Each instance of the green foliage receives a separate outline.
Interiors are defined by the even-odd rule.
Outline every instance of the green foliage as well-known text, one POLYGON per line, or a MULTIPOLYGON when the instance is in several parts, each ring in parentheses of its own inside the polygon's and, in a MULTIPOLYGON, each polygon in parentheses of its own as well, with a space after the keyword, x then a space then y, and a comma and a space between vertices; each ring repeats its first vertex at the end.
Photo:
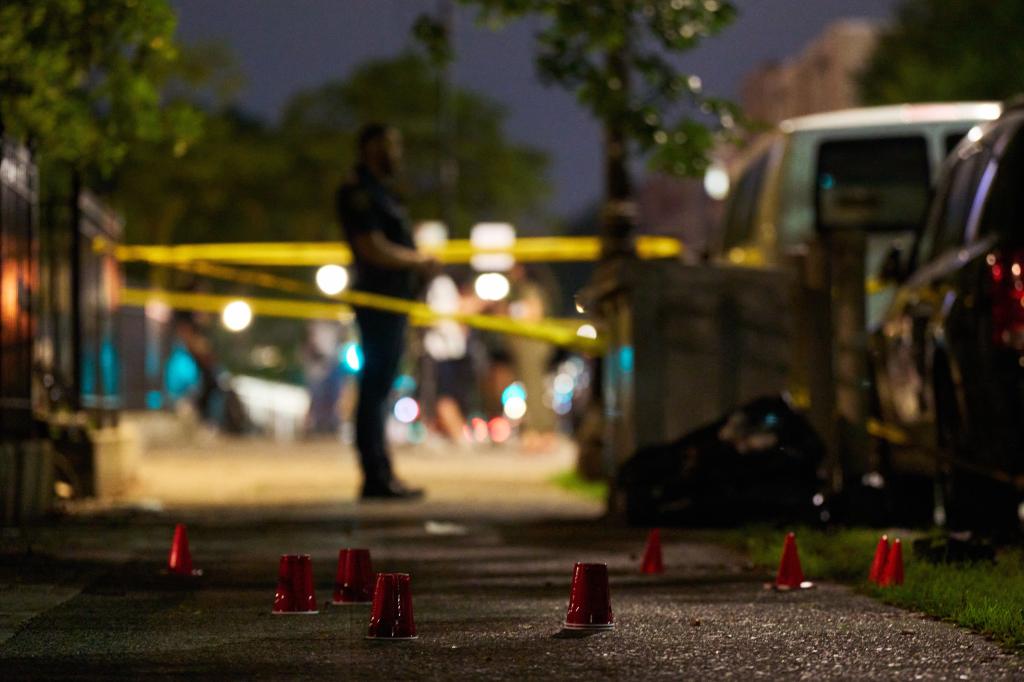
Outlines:
MULTIPOLYGON (((436 120, 437 90, 433 72, 422 59, 408 54, 396 59, 371 62, 355 70, 350 78, 296 94, 286 105, 280 125, 270 126, 229 109, 210 116, 204 135, 180 158, 168 159, 163 145, 150 145, 132 156, 114 184, 115 203, 126 215, 129 242, 257 241, 341 239, 333 202, 334 191, 354 164, 354 136, 361 123, 371 120, 391 122, 405 133, 409 207, 413 219, 437 218, 437 163, 439 144, 436 120)), ((463 172, 456 203, 456 233, 465 233, 472 222, 498 216, 516 219, 538 216, 547 191, 545 179, 546 157, 536 150, 508 142, 503 131, 504 111, 490 100, 465 90, 455 93, 460 136, 454 150, 463 172)))
POLYGON ((4 0, 0 6, 0 120, 8 133, 31 142, 46 158, 108 173, 122 161, 134 143, 170 138, 172 149, 181 154, 200 131, 201 117, 184 101, 162 101, 162 84, 173 70, 178 51, 173 39, 176 19, 166 0, 108 0, 102 3, 83 0, 4 0))
POLYGON ((1001 0, 997 2, 951 2, 947 0, 904 0, 895 20, 883 33, 870 63, 861 76, 861 91, 865 102, 881 104, 914 101, 940 101, 1006 98, 1024 92, 1024 46, 1022 30, 1024 26, 1024 0, 1001 0))
MULTIPOLYGON (((307 169, 332 168, 334 172, 316 172, 308 181, 336 185, 337 171, 349 168, 353 160, 353 136, 360 123, 371 121, 387 122, 401 129, 405 140, 407 195, 411 215, 421 220, 441 216, 438 164, 442 153, 438 122, 439 96, 437 74, 423 58, 411 53, 393 59, 370 62, 357 69, 346 82, 336 82, 296 95, 285 109, 281 131, 308 163, 307 169)), ((506 140, 503 129, 506 112, 500 105, 482 95, 458 88, 451 94, 456 134, 452 150, 460 171, 455 204, 453 235, 465 237, 471 224, 480 220, 499 218, 517 220, 537 219, 548 190, 546 179, 547 158, 541 151, 506 140)))
POLYGON ((945 619, 992 637, 1005 645, 1024 650, 1024 553, 1018 548, 998 554, 996 564, 984 563, 957 565, 932 564, 911 559, 907 562, 904 586, 888 589, 871 587, 870 592, 888 603, 924 612, 930 615, 945 619))
MULTIPOLYGON (((654 168, 679 175, 701 173, 706 167, 709 153, 720 137, 728 137, 738 121, 738 109, 728 101, 704 95, 699 77, 679 72, 669 56, 692 49, 704 38, 718 33, 734 19, 736 11, 732 2, 713 0, 612 0, 605 2, 566 2, 562 0, 459 0, 462 4, 479 7, 481 21, 492 25, 527 16, 539 16, 546 21, 537 36, 538 50, 536 62, 542 78, 575 93, 579 101, 609 128, 623 133, 648 155, 654 168)), ((421 18, 415 31, 432 54, 444 53, 437 45, 445 37, 437 27, 428 31, 429 18, 421 18)))
POLYGON ((575 470, 569 470, 552 477, 549 482, 556 486, 568 492, 593 501, 603 502, 607 500, 608 494, 608 485, 606 481, 592 481, 584 479, 575 470))
MULTIPOLYGON (((904 586, 881 588, 868 584, 866 578, 881 531, 859 528, 822 530, 800 527, 796 532, 802 567, 809 580, 836 580, 855 584, 862 590, 886 602, 950 621, 992 637, 1004 644, 1018 649, 1024 647, 1024 553, 1018 548, 1004 550, 997 555, 996 563, 956 564, 934 564, 915 559, 911 547, 911 537, 903 536, 905 569, 904 586)), ((713 536, 746 551, 757 566, 774 571, 779 562, 785 531, 763 526, 753 526, 713 536)))

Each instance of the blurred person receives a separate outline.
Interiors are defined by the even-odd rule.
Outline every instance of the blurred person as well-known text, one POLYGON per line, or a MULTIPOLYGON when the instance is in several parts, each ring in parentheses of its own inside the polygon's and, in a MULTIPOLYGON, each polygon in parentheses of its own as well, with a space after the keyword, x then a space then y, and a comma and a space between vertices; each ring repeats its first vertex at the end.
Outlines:
MULTIPOLYGON (((475 371, 470 351, 470 333, 466 326, 450 319, 439 321, 428 330, 424 337, 424 347, 434 362, 436 370, 436 413, 438 430, 451 441, 460 444, 468 444, 469 440, 466 434, 466 416, 471 406, 471 392, 475 384, 475 371)), ((464 281, 460 284, 447 275, 441 275, 433 280, 428 290, 426 300, 431 309, 440 314, 465 313, 479 312, 482 302, 477 299, 464 281)))
POLYGON ((174 315, 174 328, 177 339, 169 359, 165 380, 170 397, 190 398, 197 414, 202 421, 227 433, 238 434, 246 432, 250 425, 239 397, 230 386, 228 372, 221 367, 208 335, 192 313, 180 311, 174 315), (191 360, 191 368, 184 359, 182 353, 191 360))
POLYGON ((341 329, 338 323, 325 320, 311 320, 307 326, 307 336, 302 348, 304 378, 310 395, 310 405, 306 420, 307 431, 311 433, 337 433, 340 426, 338 404, 343 384, 344 377, 339 355, 341 329))
MULTIPOLYGON (((355 285, 358 290, 406 299, 414 298, 428 279, 440 270, 436 259, 416 251, 408 218, 396 185, 402 158, 402 140, 399 131, 391 126, 374 123, 363 126, 357 137, 358 161, 351 178, 340 187, 336 195, 339 218, 354 256, 356 276, 355 285)), ((406 486, 393 473, 385 433, 387 401, 404 348, 407 318, 403 315, 357 306, 355 310, 364 355, 356 415, 356 442, 364 479, 361 495, 362 499, 413 499, 422 497, 424 491, 406 486)))
MULTIPOLYGON (((516 375, 523 385, 526 395, 527 408, 521 423, 523 448, 528 451, 539 452, 551 449, 555 442, 555 415, 551 408, 544 404, 545 378, 553 353, 551 346, 546 342, 523 337, 513 336, 508 339, 508 347, 516 375)), ((516 264, 509 273, 512 287, 508 313, 514 318, 530 322, 537 322, 544 319, 548 306, 544 290, 527 272, 523 264, 516 264)))

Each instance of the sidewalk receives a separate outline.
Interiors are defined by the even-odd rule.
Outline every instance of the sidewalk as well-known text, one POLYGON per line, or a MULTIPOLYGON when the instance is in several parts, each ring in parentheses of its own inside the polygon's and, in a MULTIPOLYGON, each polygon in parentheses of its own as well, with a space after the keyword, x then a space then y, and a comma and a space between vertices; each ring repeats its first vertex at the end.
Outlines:
POLYGON ((763 590, 764 576, 748 570, 744 558, 684 531, 663 530, 666 574, 646 577, 636 573, 645 531, 609 526, 595 520, 601 505, 570 498, 544 482, 558 460, 522 460, 517 452, 492 460, 476 453, 408 453, 398 462, 404 476, 432 487, 432 499, 417 505, 353 504, 353 486, 339 492, 337 486, 355 481, 343 462, 331 468, 332 449, 318 445, 297 450, 206 453, 159 454, 147 466, 139 494, 168 494, 167 510, 153 513, 126 506, 30 529, 27 536, 5 539, 6 559, 0 566, 0 612, 26 594, 61 582, 82 587, 69 598, 55 599, 18 624, 14 635, 0 644, 0 669, 5 680, 40 678, 92 679, 174 677, 273 679, 683 679, 687 678, 1016 679, 1024 678, 1024 660, 967 631, 905 612, 829 584, 795 594, 763 590), (365 641, 368 607, 324 608, 318 616, 276 617, 270 613, 280 553, 311 553, 319 602, 329 599, 338 547, 369 546, 377 570, 410 572, 419 640, 400 644, 365 641), (608 562, 617 629, 581 638, 561 633, 574 560, 608 562), (182 589, 161 576, 175 521, 187 520, 195 564, 206 572, 194 587, 182 589), (276 496, 252 506, 228 500, 255 494, 282 475, 309 498, 302 504, 276 496), (201 488, 233 491, 212 505, 185 507, 201 488), (178 473, 181 461, 189 462, 194 479, 178 473), (293 466, 286 471, 275 461, 290 458, 293 466), (459 482, 441 482, 460 472, 459 482), (33 555, 23 553, 31 539, 33 555), (75 580, 53 580, 64 573, 75 580))
MULTIPOLYGON (((168 509, 226 507, 284 507, 295 513, 355 513, 366 505, 355 504, 361 480, 354 449, 329 438, 283 445, 264 440, 224 439, 201 446, 162 448, 149 451, 141 458, 138 479, 121 503, 168 509)), ((411 484, 427 488, 426 500, 412 505, 369 505, 384 515, 423 517, 433 514, 458 517, 511 519, 528 517, 589 518, 602 514, 602 505, 579 498, 548 484, 552 477, 575 467, 575 445, 564 439, 552 453, 526 455, 513 445, 458 448, 442 441, 396 448, 394 460, 398 475, 411 484)))

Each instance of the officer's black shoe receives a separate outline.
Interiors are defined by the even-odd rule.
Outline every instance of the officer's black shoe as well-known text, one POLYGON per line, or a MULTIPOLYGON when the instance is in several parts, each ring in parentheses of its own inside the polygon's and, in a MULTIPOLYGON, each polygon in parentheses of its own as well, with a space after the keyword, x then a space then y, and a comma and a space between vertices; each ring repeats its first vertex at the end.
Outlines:
POLYGON ((422 489, 408 487, 397 479, 393 478, 386 482, 367 482, 363 487, 360 500, 383 500, 410 501, 420 499, 424 496, 424 490, 422 489))

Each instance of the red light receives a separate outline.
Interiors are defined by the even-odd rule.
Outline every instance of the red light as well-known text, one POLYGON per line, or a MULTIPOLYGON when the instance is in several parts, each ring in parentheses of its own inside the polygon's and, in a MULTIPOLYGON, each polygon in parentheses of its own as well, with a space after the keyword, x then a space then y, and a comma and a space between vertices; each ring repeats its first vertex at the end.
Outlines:
POLYGON ((512 431, 512 427, 508 420, 502 417, 495 417, 488 422, 491 440, 495 443, 502 443, 506 441, 510 438, 512 431))
POLYGON ((488 438, 488 429, 487 422, 483 419, 479 417, 474 417, 471 421, 472 432, 474 440, 478 442, 485 442, 488 438))
POLYGON ((1001 347, 1024 350, 1024 282, 1021 278, 1022 270, 1020 263, 1024 253, 1016 252, 1007 255, 991 254, 985 260, 989 266, 992 285, 992 339, 994 344, 1001 347))

